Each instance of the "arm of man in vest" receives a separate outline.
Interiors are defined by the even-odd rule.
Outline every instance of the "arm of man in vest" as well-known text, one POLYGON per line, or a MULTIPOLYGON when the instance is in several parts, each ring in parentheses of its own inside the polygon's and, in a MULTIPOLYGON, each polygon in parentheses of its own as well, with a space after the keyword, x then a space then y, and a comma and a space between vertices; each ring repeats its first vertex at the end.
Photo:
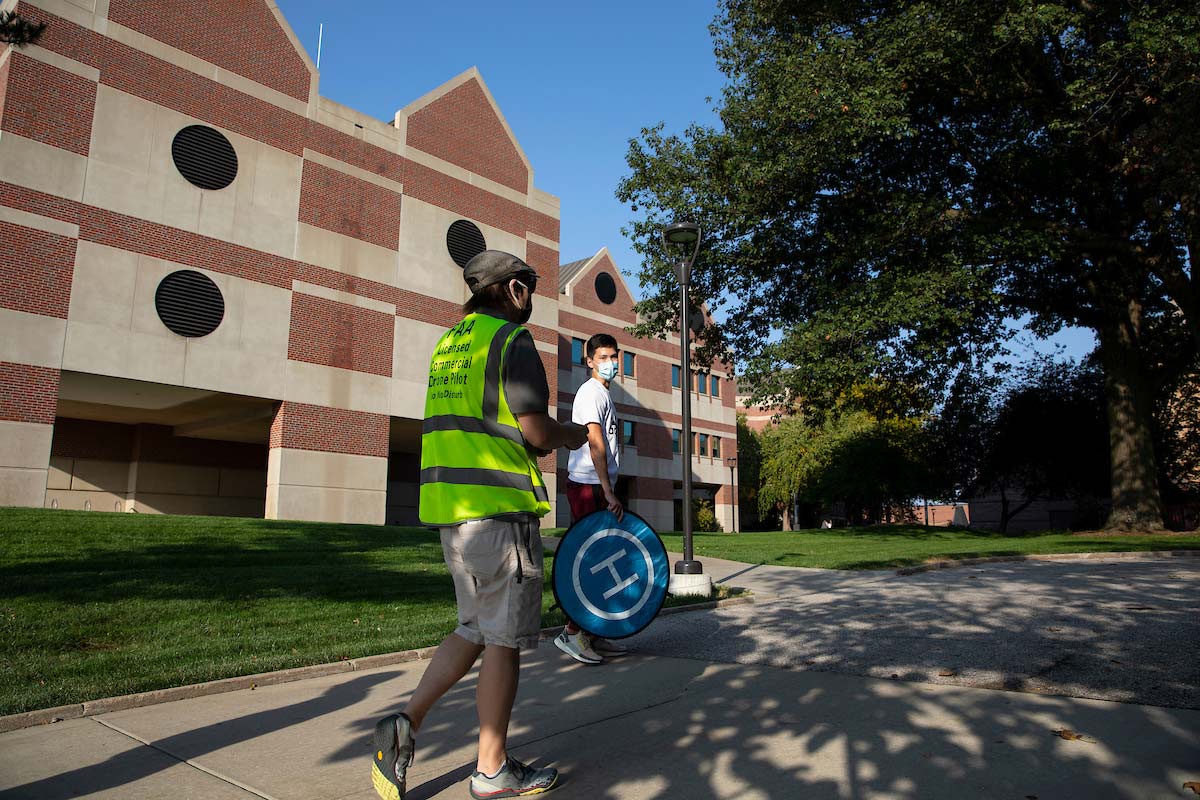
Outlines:
POLYGON ((590 456, 603 491, 608 510, 615 515, 618 520, 622 519, 624 511, 622 504, 616 496, 608 472, 608 445, 600 423, 593 422, 587 425, 587 438, 590 456))
POLYGON ((531 336, 527 331, 514 338, 504 359, 504 389, 510 407, 517 418, 526 442, 534 449, 545 452, 565 446, 572 450, 581 446, 588 440, 585 427, 572 423, 560 423, 550 417, 548 412, 549 390, 544 368, 531 336))

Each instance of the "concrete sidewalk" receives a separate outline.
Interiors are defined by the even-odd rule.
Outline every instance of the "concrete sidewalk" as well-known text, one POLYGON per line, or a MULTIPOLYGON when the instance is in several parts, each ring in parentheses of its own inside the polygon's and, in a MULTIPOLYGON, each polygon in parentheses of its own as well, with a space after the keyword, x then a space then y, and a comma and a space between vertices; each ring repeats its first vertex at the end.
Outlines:
MULTIPOLYGON (((511 748, 518 757, 564 770, 559 798, 1008 798, 1181 798, 1183 782, 1200 779, 1200 712, 896 681, 738 664, 634 655, 597 669, 574 665, 547 642, 527 657, 511 735, 511 748), (1054 730, 1080 731, 1087 740, 1064 740, 1054 730)), ((0 734, 0 797, 45 800, 83 796, 99 798, 270 798, 303 800, 370 799, 368 736, 377 718, 393 710, 415 685, 426 661, 400 666, 202 697, 0 734)), ((410 773, 410 800, 468 797, 465 782, 474 764, 474 672, 436 708, 418 739, 417 759, 410 773)))
MULTIPOLYGON (((1114 666, 1135 686, 1165 671, 1182 684, 1194 685, 1198 563, 1090 564, 1087 570, 1052 564, 1007 564, 902 577, 890 572, 844 572, 757 566, 704 558, 705 568, 718 582, 753 589, 756 604, 665 617, 630 642, 641 652, 591 669, 566 659, 547 641, 527 655, 509 743, 515 756, 564 771, 557 798, 687 798, 912 798, 1130 798, 1187 797, 1183 783, 1200 780, 1200 710, 1043 694, 1039 684, 1018 693, 952 683, 970 679, 972 664, 993 665, 998 653, 1038 645, 1034 666, 1048 653, 1082 654, 1115 647, 1143 658, 1114 666), (954 652, 963 676, 931 679, 914 667, 942 663, 954 652), (1178 636, 1179 658, 1145 642, 1178 636), (869 673, 906 663, 898 681, 869 673), (830 665, 808 658, 816 652, 838 656, 830 665), (1082 740, 1054 734, 1064 729, 1080 733, 1082 740)), ((102 714, 0 734, 0 798, 257 798, 329 800, 374 798, 369 779, 369 735, 378 718, 399 708, 428 662, 416 661, 102 714)), ((474 765, 474 672, 436 707, 418 738, 417 758, 409 776, 409 800, 469 797, 465 783, 474 765)), ((1112 688, 1112 672, 1087 673, 1083 689, 1112 688)))

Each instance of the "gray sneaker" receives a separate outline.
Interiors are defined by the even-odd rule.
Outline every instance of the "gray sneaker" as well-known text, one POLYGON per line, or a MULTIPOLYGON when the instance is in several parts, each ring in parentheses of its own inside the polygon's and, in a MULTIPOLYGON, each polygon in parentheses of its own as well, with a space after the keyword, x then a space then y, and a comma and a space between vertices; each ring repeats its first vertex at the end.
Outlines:
POLYGON ((373 754, 372 781, 377 794, 384 800, 403 800, 405 796, 406 770, 412 763, 415 751, 415 742, 411 732, 411 723, 404 714, 394 714, 384 718, 376 724, 373 739, 373 754))
POLYGON ((591 646, 591 637, 582 631, 575 634, 568 634, 565 630, 554 639, 555 645, 562 651, 581 663, 591 665, 597 665, 603 663, 603 658, 594 651, 591 646))
POLYGON ((591 643, 593 651, 604 659, 615 658, 627 655, 630 651, 628 648, 616 642, 602 638, 594 638, 591 643))
POLYGON ((490 800, 494 798, 517 797, 547 792, 555 786, 559 774, 557 770, 552 768, 535 768, 518 761, 510 756, 495 777, 489 777, 478 771, 474 772, 470 781, 470 794, 477 800, 490 800))

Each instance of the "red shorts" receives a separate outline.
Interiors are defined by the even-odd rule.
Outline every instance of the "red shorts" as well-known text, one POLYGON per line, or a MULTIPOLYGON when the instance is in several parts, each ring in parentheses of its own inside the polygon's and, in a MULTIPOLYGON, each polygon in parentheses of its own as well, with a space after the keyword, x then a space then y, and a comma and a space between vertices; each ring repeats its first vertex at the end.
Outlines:
POLYGON ((566 492, 571 511, 572 523, 595 511, 607 508, 603 490, 600 484, 580 484, 568 478, 566 482, 566 492))

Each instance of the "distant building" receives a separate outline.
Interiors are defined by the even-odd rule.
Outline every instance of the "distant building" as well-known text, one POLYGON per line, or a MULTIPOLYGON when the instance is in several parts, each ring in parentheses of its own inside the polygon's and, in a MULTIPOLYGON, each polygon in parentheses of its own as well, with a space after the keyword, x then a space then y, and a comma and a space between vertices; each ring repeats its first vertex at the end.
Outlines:
MULTIPOLYGON (((530 326, 550 381, 552 414, 566 410, 579 377, 569 358, 571 338, 630 324, 632 301, 605 251, 559 279, 559 200, 534 185, 534 171, 477 70, 468 70, 381 121, 320 97, 318 72, 274 2, 22 0, 20 13, 48 25, 38 45, 0 55, 0 392, 0 505, 380 523, 415 523, 420 442, 429 355, 467 296, 460 267, 484 247, 520 255, 543 275, 530 326), (618 297, 606 303, 596 295, 599 272, 608 272, 618 297), (213 19, 237 19, 235 37, 213 19)), ((671 342, 645 342, 620 334, 635 371, 620 382, 619 409, 633 427, 626 457, 630 506, 665 528, 675 490, 671 445, 680 389, 671 389, 671 342)), ((721 438, 721 457, 735 450, 731 383, 718 398, 699 394, 697 428, 707 445, 721 438)), ((720 505, 728 495, 717 455, 697 455, 696 474, 720 505)), ((552 497, 557 494, 559 457, 541 459, 552 497)))

